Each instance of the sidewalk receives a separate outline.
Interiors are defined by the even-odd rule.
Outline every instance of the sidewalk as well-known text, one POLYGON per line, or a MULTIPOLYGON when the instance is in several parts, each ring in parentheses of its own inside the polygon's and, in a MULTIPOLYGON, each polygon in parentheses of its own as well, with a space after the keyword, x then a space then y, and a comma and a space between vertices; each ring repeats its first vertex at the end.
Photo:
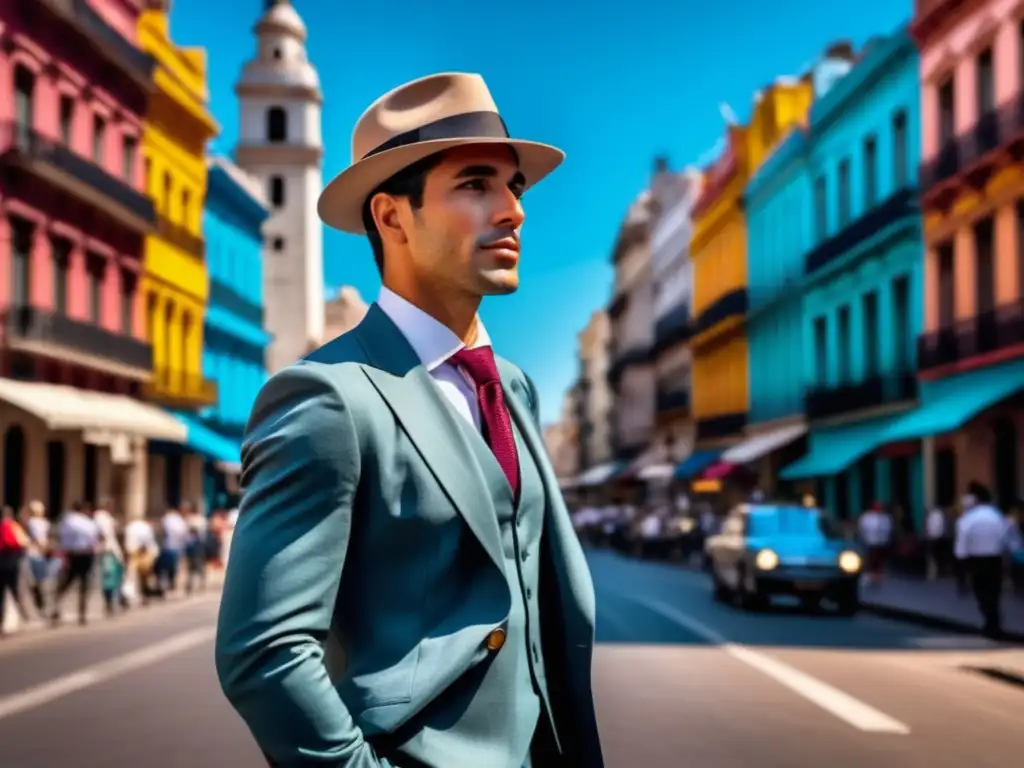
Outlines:
MULTIPOLYGON (((904 577, 890 576, 879 587, 863 587, 861 593, 862 604, 866 609, 879 614, 959 631, 980 632, 981 618, 972 594, 959 595, 954 580, 946 578, 931 582, 904 577)), ((1024 642, 1024 595, 1015 594, 1008 589, 1004 589, 1003 600, 1003 626, 1013 640, 1024 642)))
MULTIPOLYGON (((29 595, 25 594, 23 599, 30 616, 29 622, 22 622, 12 601, 8 598, 5 607, 5 616, 0 618, 7 633, 12 637, 51 628, 50 622, 39 616, 29 595)), ((66 596, 62 607, 63 625, 74 626, 78 623, 78 593, 72 590, 66 596)), ((87 617, 91 622, 105 618, 105 611, 101 591, 97 588, 91 593, 87 609, 87 617)), ((208 594, 219 591, 222 587, 224 574, 223 570, 209 569, 207 576, 205 592, 196 592, 197 595, 208 594)), ((178 591, 164 599, 155 598, 145 610, 158 610, 161 605, 177 603, 185 598, 184 590, 179 586, 178 591)), ((144 609, 139 603, 128 608, 128 614, 144 609)))

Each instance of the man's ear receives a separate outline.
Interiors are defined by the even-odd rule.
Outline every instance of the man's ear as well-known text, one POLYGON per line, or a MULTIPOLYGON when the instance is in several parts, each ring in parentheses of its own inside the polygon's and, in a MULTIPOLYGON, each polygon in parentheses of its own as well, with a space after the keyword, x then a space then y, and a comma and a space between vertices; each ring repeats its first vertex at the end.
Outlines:
POLYGON ((370 211, 382 241, 397 244, 405 244, 408 238, 403 223, 402 206, 407 204, 405 200, 380 191, 370 200, 370 211))

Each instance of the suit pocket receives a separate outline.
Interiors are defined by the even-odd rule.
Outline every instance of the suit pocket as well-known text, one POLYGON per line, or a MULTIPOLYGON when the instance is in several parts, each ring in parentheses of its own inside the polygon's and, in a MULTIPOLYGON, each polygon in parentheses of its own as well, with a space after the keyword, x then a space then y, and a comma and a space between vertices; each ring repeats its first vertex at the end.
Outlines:
POLYGON ((401 660, 389 667, 354 675, 346 681, 344 697, 353 711, 364 711, 375 708, 411 702, 420 656, 420 645, 418 645, 401 660))

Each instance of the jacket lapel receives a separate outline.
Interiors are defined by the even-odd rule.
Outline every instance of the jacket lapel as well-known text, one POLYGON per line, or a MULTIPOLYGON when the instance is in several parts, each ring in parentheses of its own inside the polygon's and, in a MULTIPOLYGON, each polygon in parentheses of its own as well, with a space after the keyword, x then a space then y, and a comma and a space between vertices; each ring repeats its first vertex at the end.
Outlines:
POLYGON ((576 612, 566 613, 566 628, 570 635, 570 644, 579 647, 592 645, 596 616, 596 606, 592 581, 580 543, 572 525, 533 412, 538 404, 532 402, 518 370, 502 358, 497 359, 508 406, 534 459, 543 483, 546 501, 545 527, 562 596, 563 609, 574 608, 576 612))
POLYGON ((504 571, 504 563, 497 520, 485 481, 475 463, 468 460, 473 449, 439 388, 402 333, 377 305, 373 304, 355 333, 371 365, 362 367, 364 372, 391 410, 437 481, 496 565, 504 571))

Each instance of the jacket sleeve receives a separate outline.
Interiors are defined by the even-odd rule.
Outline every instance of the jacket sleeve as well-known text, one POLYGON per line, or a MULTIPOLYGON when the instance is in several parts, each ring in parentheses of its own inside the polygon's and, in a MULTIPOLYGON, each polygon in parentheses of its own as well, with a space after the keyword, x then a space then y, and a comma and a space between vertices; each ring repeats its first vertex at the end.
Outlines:
POLYGON ((269 760, 276 766, 334 766, 338 768, 377 768, 390 764, 376 756, 337 692, 324 666, 322 645, 330 628, 348 545, 360 468, 359 444, 353 420, 339 390, 312 366, 300 364, 278 373, 264 385, 253 408, 242 449, 242 500, 232 541, 218 621, 215 649, 216 670, 223 690, 269 760))

